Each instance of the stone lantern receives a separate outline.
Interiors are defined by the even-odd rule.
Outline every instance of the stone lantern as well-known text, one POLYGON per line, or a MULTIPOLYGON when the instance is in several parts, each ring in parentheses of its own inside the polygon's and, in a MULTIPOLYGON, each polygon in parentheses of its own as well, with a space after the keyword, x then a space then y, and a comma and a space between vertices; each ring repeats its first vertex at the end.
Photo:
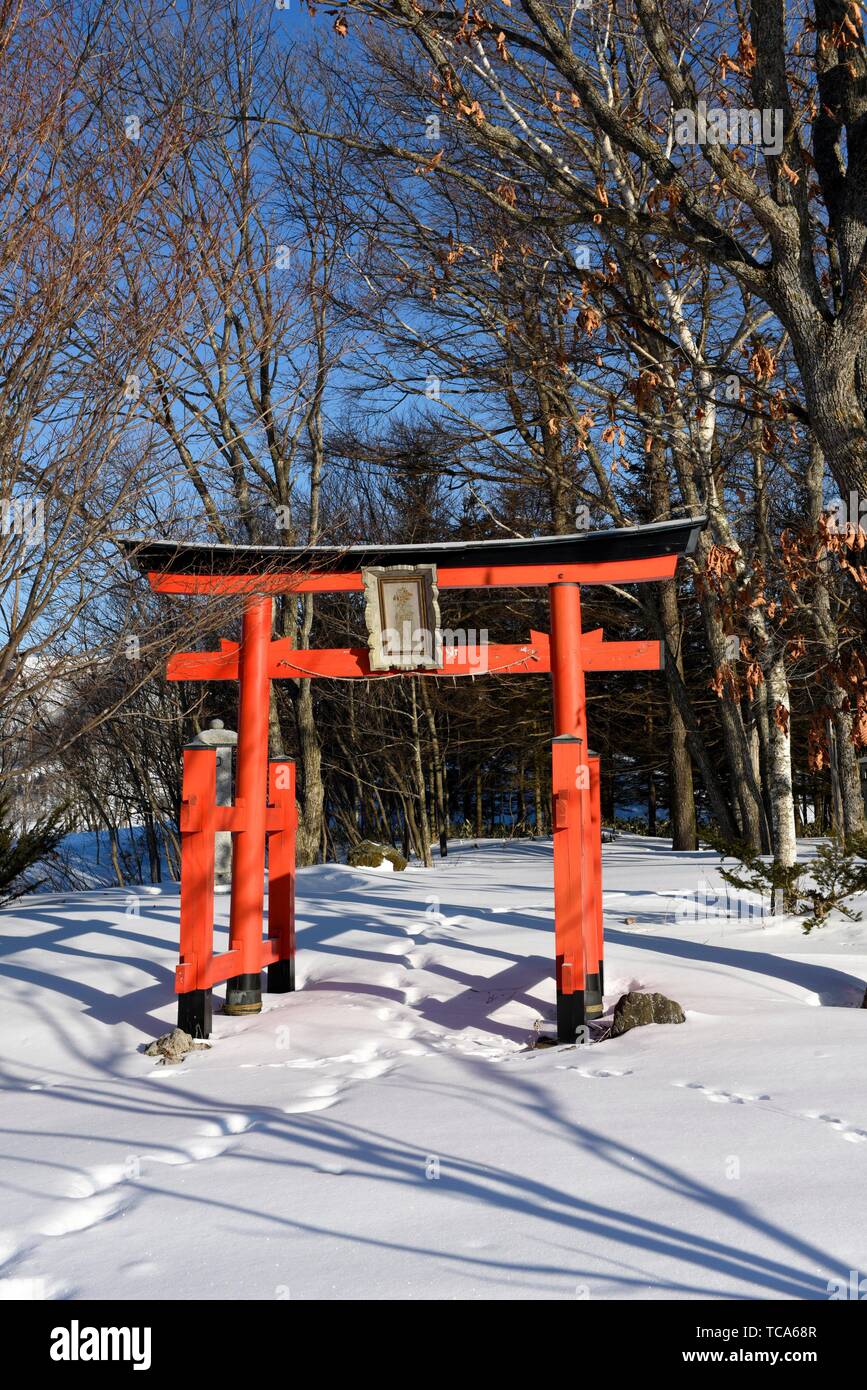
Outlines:
MULTIPOLYGON (((225 728, 222 719, 214 718, 209 721, 208 728, 202 731, 190 743, 190 747, 210 747, 216 749, 216 804, 222 806, 233 805, 233 750, 237 744, 237 732, 225 728)), ((232 832, 223 830, 215 833, 215 890, 225 892, 230 888, 232 876, 232 832)))

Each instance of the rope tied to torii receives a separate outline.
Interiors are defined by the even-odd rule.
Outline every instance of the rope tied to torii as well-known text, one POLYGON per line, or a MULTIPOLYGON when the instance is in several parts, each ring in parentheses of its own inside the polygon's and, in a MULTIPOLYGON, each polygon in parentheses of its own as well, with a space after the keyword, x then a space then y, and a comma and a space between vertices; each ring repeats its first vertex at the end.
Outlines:
MULTIPOLYGON (((455 654, 465 650, 459 647, 445 649, 443 666, 436 668, 406 668, 383 672, 375 671, 363 671, 341 674, 332 674, 319 669, 303 666, 285 657, 276 661, 277 670, 285 673, 288 678, 315 679, 325 677, 336 680, 371 679, 393 679, 408 675, 422 675, 457 679, 459 675, 474 678, 478 675, 496 674, 523 668, 529 670, 530 662, 543 663, 544 656, 532 645, 521 649, 524 655, 497 665, 484 658, 477 663, 470 661, 463 663, 472 668, 458 673, 449 669, 450 664, 455 664, 455 654)), ((541 665, 535 674, 546 673, 548 665, 541 665)), ((487 651, 485 645, 471 650, 480 653, 487 651)), ((348 653, 363 649, 341 649, 348 653)))

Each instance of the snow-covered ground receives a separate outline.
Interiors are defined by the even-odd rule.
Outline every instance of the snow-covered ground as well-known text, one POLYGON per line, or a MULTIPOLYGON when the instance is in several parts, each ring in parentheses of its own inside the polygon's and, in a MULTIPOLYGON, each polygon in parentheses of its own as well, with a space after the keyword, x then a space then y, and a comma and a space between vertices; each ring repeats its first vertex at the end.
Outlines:
POLYGON ((64 1298, 826 1298, 829 1280, 867 1271, 867 1010, 859 1009, 867 969, 867 926, 839 921, 805 937, 796 923, 681 916, 673 892, 698 893, 715 855, 674 854, 661 843, 626 836, 605 848, 608 1003, 629 987, 663 991, 684 1005, 686 1025, 646 1028, 588 1047, 528 1047, 536 1019, 553 1016, 551 843, 458 844, 433 870, 390 874, 329 865, 299 874, 299 992, 267 998, 262 1016, 240 1020, 215 1015, 213 1046, 175 1067, 156 1066, 140 1048, 173 1023, 178 901, 175 889, 106 890, 35 898, 0 913, 3 1158, 0 1191, 0 1278, 6 1296, 64 1298))

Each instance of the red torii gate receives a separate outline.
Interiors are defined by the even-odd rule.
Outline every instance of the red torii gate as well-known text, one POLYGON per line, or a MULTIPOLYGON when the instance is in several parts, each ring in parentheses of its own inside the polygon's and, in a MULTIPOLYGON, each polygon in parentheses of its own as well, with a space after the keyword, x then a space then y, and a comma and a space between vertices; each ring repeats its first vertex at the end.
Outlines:
POLYGON ((586 1020, 602 1013, 603 951, 599 758, 588 750, 584 673, 661 668, 659 641, 603 642, 601 630, 581 633, 580 585, 658 581, 673 578, 679 556, 693 553, 704 518, 525 540, 301 548, 187 544, 162 541, 125 543, 125 552, 158 593, 243 596, 242 642, 222 641, 219 652, 178 654, 169 660, 167 677, 176 680, 238 680, 240 687, 235 804, 217 806, 214 748, 185 748, 181 819, 182 857, 178 1025, 195 1036, 208 1037, 211 1027, 211 989, 226 980, 228 1010, 237 1014, 261 1010, 261 970, 266 967, 269 993, 294 990, 295 803, 295 769, 292 760, 268 761, 270 680, 281 678, 389 678, 405 674, 428 676, 552 673, 555 735, 552 745, 555 936, 558 1041, 572 1041, 586 1020), (298 650, 285 639, 272 640, 272 597, 281 594, 361 591, 364 567, 435 565, 437 589, 548 586, 552 635, 532 632, 528 643, 444 648, 439 669, 371 671, 366 648, 298 650), (234 834, 229 951, 213 954, 215 836, 219 829, 234 834), (262 939, 266 845, 268 865, 268 937, 262 939))

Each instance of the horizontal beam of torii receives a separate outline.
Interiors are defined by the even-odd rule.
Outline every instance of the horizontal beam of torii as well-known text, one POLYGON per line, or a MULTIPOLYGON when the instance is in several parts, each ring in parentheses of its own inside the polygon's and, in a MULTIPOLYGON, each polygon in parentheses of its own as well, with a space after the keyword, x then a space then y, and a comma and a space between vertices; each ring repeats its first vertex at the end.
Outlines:
MULTIPOLYGON (((269 647, 268 674, 270 679, 366 679, 389 678, 406 674, 439 677, 471 677, 489 674, 548 674, 551 669, 550 639, 547 634, 531 630, 528 644, 444 644, 442 667, 409 671, 371 671, 368 648, 295 649, 287 638, 272 640, 269 647)), ((662 646, 655 640, 605 642, 601 628, 581 633, 581 666, 585 672, 653 670, 662 669, 662 646)), ((212 680, 238 680, 240 672, 240 643, 223 640, 219 652, 183 652, 168 659, 167 679, 178 681, 212 680)))
MULTIPOLYGON (((586 584, 621 584, 665 580, 675 575, 678 556, 664 556, 623 561, 526 565, 519 568, 503 565, 437 569, 437 585, 440 590, 511 587, 538 587, 560 582, 586 584)), ((179 595, 220 595, 360 592, 364 588, 361 574, 335 572, 328 570, 310 572, 273 570, 251 574, 191 573, 147 573, 154 592, 179 595)))
POLYGON ((152 540, 121 541, 122 549, 141 572, 146 573, 153 590, 167 594, 205 595, 358 592, 363 589, 362 570, 373 566, 436 565, 438 589, 547 586, 558 583, 619 584, 660 581, 674 576, 679 557, 692 553, 706 518, 690 517, 642 525, 535 538, 502 537, 495 540, 298 546, 210 544, 152 540))

